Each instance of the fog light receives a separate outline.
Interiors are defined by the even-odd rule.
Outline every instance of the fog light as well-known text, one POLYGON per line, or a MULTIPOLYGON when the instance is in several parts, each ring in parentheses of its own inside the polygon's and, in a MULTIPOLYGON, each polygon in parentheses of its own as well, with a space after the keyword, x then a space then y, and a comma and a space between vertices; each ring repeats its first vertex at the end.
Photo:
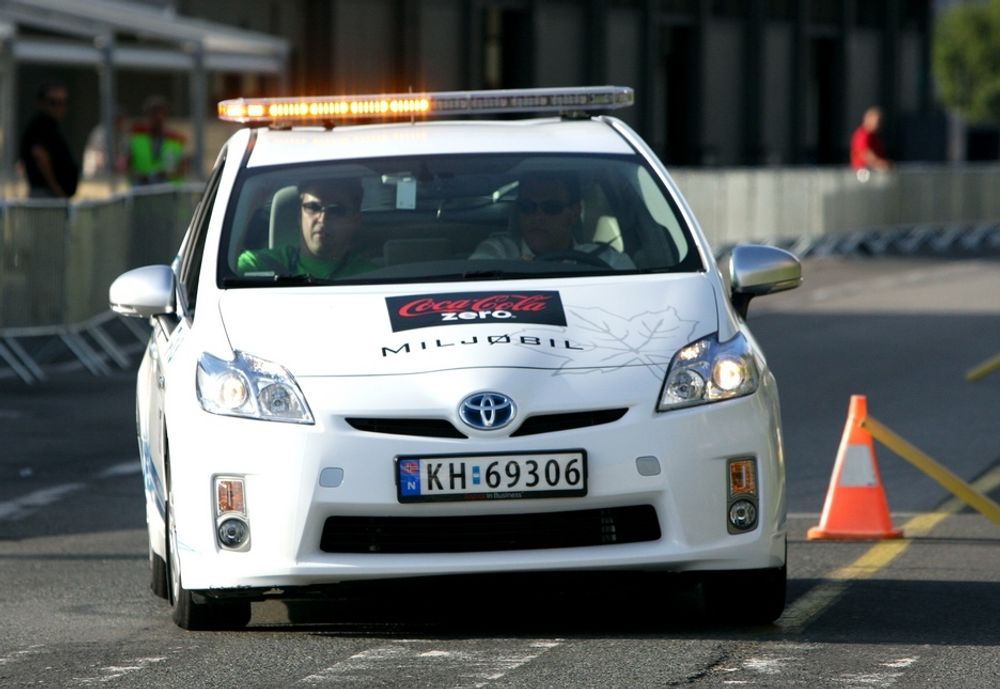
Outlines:
POLYGON ((730 523, 734 528, 742 531, 750 529, 756 524, 757 516, 757 510, 755 505, 748 500, 738 500, 732 504, 729 510, 729 519, 730 523))
POLYGON ((218 528, 218 533, 220 544, 228 548, 237 548, 246 543, 249 535, 249 530, 247 524, 240 519, 232 518, 228 518, 221 523, 218 528))

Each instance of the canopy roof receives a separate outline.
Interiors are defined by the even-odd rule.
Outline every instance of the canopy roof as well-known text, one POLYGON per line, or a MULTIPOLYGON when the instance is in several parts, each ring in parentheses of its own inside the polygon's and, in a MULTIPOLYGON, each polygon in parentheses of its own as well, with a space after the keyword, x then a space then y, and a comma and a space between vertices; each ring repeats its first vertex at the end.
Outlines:
POLYGON ((278 37, 178 15, 172 11, 119 0, 0 0, 0 19, 6 26, 0 27, 0 36, 13 41, 13 54, 16 61, 67 64, 99 64, 103 61, 101 46, 109 44, 111 62, 116 67, 175 70, 179 69, 268 73, 284 76, 288 51, 287 41, 278 37), (17 35, 19 25, 67 36, 62 39, 17 35), (120 36, 133 37, 139 41, 118 45, 120 36), (141 41, 154 41, 152 46, 141 41))
MULTIPOLYGON (((81 66, 93 66, 99 73, 101 122, 107 132, 113 130, 113 114, 117 97, 116 72, 122 69, 142 69, 175 73, 186 72, 189 78, 194 151, 192 171, 196 177, 202 177, 201 162, 204 158, 204 122, 206 118, 207 74, 211 72, 269 74, 278 77, 279 89, 283 91, 288 79, 288 41, 278 37, 178 15, 171 9, 162 9, 123 0, 0 0, 0 126, 3 130, 0 157, 5 170, 13 165, 14 149, 8 142, 16 141, 12 103, 16 95, 13 85, 15 65, 26 63, 81 66)), ((115 154, 111 137, 106 137, 106 157, 111 161, 115 154)))

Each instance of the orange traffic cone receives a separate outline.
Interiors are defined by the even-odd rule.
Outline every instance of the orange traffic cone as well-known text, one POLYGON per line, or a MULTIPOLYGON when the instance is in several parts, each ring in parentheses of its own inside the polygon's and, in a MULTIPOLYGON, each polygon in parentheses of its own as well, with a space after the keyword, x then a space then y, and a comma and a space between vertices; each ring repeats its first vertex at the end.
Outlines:
POLYGON ((860 425, 867 414, 867 403, 865 395, 852 395, 847 422, 841 441, 819 525, 808 530, 808 540, 858 540, 896 538, 902 537, 902 531, 893 528, 887 501, 876 460, 872 435, 860 425))

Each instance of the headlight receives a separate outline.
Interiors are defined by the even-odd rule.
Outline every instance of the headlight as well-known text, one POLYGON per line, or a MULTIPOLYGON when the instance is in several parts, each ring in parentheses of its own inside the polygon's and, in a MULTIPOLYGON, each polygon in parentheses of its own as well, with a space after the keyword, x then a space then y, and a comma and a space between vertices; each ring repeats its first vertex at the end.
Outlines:
POLYGON ((759 373, 751 348, 743 335, 739 335, 725 343, 718 342, 717 335, 712 335, 685 346, 674 356, 667 373, 658 407, 658 411, 663 411, 749 395, 758 388, 759 373))
POLYGON ((315 423, 310 410, 301 391, 291 374, 280 365, 237 351, 233 360, 227 361, 205 353, 200 357, 197 368, 197 392, 199 400, 204 410, 216 414, 304 424, 315 423))

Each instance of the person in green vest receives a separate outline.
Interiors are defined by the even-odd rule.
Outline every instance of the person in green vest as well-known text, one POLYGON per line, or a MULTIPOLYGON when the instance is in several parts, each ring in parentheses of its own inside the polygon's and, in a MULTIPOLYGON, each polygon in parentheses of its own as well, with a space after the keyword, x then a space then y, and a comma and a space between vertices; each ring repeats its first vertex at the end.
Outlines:
POLYGON ((355 252, 354 238, 361 226, 361 205, 363 193, 360 181, 340 179, 307 182, 299 186, 299 240, 297 245, 275 247, 259 250, 246 250, 237 258, 237 273, 249 277, 307 275, 322 279, 350 277, 376 268, 369 259, 355 252))
POLYGON ((130 179, 134 185, 141 185, 183 181, 186 169, 185 148, 185 136, 167 128, 166 123, 169 112, 168 102, 161 96, 151 96, 145 101, 143 109, 146 116, 146 122, 137 124, 130 133, 128 155, 128 170, 130 179))

